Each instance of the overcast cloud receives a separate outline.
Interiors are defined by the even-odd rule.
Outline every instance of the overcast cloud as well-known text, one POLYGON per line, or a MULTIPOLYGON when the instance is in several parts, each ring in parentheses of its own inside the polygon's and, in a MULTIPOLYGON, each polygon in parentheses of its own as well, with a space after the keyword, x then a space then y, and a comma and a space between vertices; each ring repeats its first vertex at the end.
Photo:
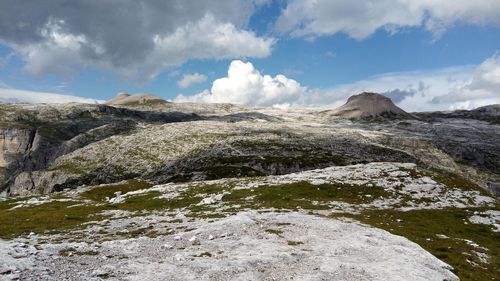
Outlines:
POLYGON ((162 71, 182 64, 192 59, 251 57, 265 57, 270 55, 275 39, 266 37, 260 37, 245 28, 252 14, 266 1, 224 0, 197 0, 149 1, 115 0, 104 1, 98 0, 74 1, 55 0, 47 1, 30 1, 2 0, 0 12, 0 42, 12 48, 26 63, 25 68, 34 75, 44 75, 50 73, 69 75, 81 68, 92 67, 112 72, 123 78, 144 82, 152 80, 162 71))

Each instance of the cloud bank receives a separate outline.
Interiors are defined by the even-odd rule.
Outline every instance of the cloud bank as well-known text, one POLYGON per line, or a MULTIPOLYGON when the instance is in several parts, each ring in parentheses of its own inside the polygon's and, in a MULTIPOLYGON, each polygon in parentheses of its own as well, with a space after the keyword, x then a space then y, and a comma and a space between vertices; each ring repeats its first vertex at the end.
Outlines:
MULTIPOLYGON (((25 63, 24 68, 35 76, 51 74, 70 76, 79 70, 87 68, 98 69, 113 73, 129 81, 148 82, 164 71, 181 65, 190 60, 203 59, 263 58, 270 55, 277 39, 248 30, 250 19, 256 12, 269 4, 272 0, 173 0, 169 1, 147 0, 70 1, 66 0, 38 1, 3 0, 0 11, 0 44, 10 47, 25 63)), ((295 37, 312 37, 332 35, 341 32, 360 41, 382 28, 392 33, 408 27, 423 27, 438 36, 457 23, 477 25, 500 25, 500 1, 496 0, 357 0, 287 0, 276 21, 267 23, 278 31, 277 35, 289 34, 295 37)))
POLYGON ((266 1, 228 0, 220 0, 126 1, 117 0, 103 1, 90 0, 86 1, 26 1, 4 0, 0 12, 0 43, 11 47, 25 62, 25 69, 37 76, 48 74, 70 75, 76 70, 87 67, 101 69, 114 73, 125 79, 132 79, 143 82, 152 80, 162 71, 182 64, 191 59, 216 59, 246 57, 254 57, 259 58, 269 56, 275 39, 260 36, 246 29, 250 16, 266 1))
POLYGON ((451 109, 460 108, 471 108, 494 103, 500 103, 500 56, 498 54, 486 60, 474 70, 470 78, 459 84, 446 95, 435 97, 432 101, 436 103, 442 103, 452 101, 451 109))
POLYGON ((423 111, 469 109, 490 104, 500 104, 500 55, 494 55, 477 66, 464 66, 422 71, 387 73, 375 76, 348 84, 340 85, 330 89, 312 89, 302 85, 298 82, 283 75, 279 74, 274 77, 262 74, 249 62, 244 62, 237 60, 230 63, 227 76, 214 80, 211 89, 191 96, 178 95, 174 101, 180 102, 235 103, 249 106, 300 107, 323 107, 332 108, 342 105, 349 96, 365 91, 369 91, 381 93, 389 97, 398 105, 408 111, 423 111))
POLYGON ((494 0, 457 0, 453 1, 445 0, 359 0, 355 1, 347 0, 289 0, 276 23, 277 30, 285 33, 289 33, 294 37, 313 37, 330 35, 341 32, 346 34, 352 38, 360 40, 369 36, 379 29, 384 29, 392 34, 403 28, 412 27, 423 27, 438 37, 450 27, 457 23, 480 25, 491 24, 500 25, 500 1, 494 0))

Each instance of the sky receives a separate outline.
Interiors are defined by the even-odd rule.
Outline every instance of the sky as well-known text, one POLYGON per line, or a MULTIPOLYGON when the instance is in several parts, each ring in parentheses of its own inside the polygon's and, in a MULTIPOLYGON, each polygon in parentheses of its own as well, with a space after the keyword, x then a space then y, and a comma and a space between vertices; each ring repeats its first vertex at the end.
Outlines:
POLYGON ((32 1, 0 0, 0 102, 100 102, 111 98, 120 92, 135 93, 150 93, 175 102, 225 102, 261 107, 336 107, 343 104, 349 96, 365 91, 377 92, 388 96, 398 105, 408 111, 469 109, 500 102, 500 0, 276 0, 149 0, 60 0, 32 1))

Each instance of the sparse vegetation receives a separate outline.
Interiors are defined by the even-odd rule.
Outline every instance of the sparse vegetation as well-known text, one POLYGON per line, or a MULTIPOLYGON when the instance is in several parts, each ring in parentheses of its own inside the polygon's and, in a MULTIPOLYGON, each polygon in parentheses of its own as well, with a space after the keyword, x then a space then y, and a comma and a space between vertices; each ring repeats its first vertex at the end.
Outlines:
POLYGON ((265 232, 272 234, 279 235, 277 236, 282 236, 283 232, 282 230, 274 229, 266 229, 265 232))
POLYGON ((342 201, 355 204, 370 202, 377 198, 390 195, 382 187, 372 186, 361 186, 341 184, 330 184, 314 185, 307 182, 298 182, 288 184, 265 186, 261 186, 254 189, 242 189, 234 190, 223 198, 223 202, 229 202, 251 208, 267 208, 290 209, 296 209, 300 208, 307 209, 329 209, 328 203, 332 201, 342 201), (370 197, 365 196, 369 193, 370 197))
MULTIPOLYGON (((92 205, 86 205, 76 201, 64 202, 53 201, 39 205, 14 209, 4 209, 0 210, 0 238, 7 239, 32 232, 39 233, 51 232, 84 227, 84 223, 90 221, 104 219, 98 213, 106 208, 102 206, 92 205)), ((8 201, 2 204, 9 204, 8 201)))
POLYGON ((152 186, 152 184, 148 182, 141 180, 133 179, 123 183, 106 185, 93 188, 80 194, 82 197, 93 200, 99 202, 103 202, 106 198, 110 198, 114 197, 116 192, 121 192, 121 194, 126 194, 127 192, 139 190, 148 188, 152 186))
POLYGON ((500 233, 492 231, 491 226, 469 223, 468 218, 476 211, 481 209, 461 209, 451 208, 449 209, 425 210, 416 210, 404 212, 393 210, 365 210, 360 215, 344 214, 335 215, 334 217, 350 217, 375 227, 384 229, 394 234, 403 236, 418 244, 440 259, 454 267, 455 273, 463 280, 494 280, 500 274, 500 233), (474 251, 486 254, 490 257, 487 263, 481 261, 474 251), (481 248, 472 246, 467 240, 478 244, 481 248))
POLYGON ((291 246, 297 246, 305 243, 302 242, 300 241, 297 241, 287 240, 287 244, 291 246))

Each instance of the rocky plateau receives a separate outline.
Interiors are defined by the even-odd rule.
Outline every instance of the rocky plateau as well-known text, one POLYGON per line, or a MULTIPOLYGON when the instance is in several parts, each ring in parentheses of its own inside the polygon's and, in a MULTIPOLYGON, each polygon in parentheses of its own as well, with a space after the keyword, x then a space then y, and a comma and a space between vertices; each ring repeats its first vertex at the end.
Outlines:
POLYGON ((390 99, 375 93, 362 93, 351 98, 338 109, 286 108, 250 108, 229 104, 172 103, 148 94, 131 95, 121 94, 104 104, 0 104, 0 280, 388 280, 494 280, 500 276, 500 127, 500 105, 492 105, 467 111, 408 113, 394 105, 390 99))

